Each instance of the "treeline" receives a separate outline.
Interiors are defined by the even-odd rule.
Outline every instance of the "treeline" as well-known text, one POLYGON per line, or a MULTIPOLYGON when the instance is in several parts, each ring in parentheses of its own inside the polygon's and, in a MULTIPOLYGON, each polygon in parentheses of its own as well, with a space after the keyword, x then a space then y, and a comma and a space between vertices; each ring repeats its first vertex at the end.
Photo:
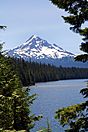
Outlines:
POLYGON ((76 67, 69 68, 61 67, 61 66, 58 68, 54 66, 51 66, 49 63, 48 65, 34 62, 26 62, 22 59, 12 59, 12 64, 14 68, 17 72, 24 87, 25 86, 32 85, 36 83, 37 82, 41 82, 54 81, 68 79, 84 79, 88 78, 88 68, 74 68, 76 67))

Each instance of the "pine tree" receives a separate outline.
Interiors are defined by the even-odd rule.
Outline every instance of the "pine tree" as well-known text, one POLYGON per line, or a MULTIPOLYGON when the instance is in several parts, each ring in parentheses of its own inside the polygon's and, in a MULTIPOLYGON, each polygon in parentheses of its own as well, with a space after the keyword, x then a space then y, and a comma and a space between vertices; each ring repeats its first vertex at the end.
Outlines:
POLYGON ((70 30, 72 30, 77 33, 78 33, 82 36, 84 37, 83 40, 84 42, 81 43, 80 48, 83 51, 87 53, 87 54, 80 55, 76 57, 76 60, 82 61, 84 62, 88 60, 88 27, 84 26, 86 25, 88 25, 84 23, 88 21, 88 0, 49 0, 53 2, 52 3, 56 5, 58 8, 63 9, 69 14, 71 15, 67 16, 62 16, 65 21, 65 23, 68 23, 73 26, 70 27, 70 30))
MULTIPOLYGON (((88 0, 51 0, 53 4, 55 4, 58 8, 63 9, 70 15, 68 16, 62 16, 66 23, 68 23, 73 26, 70 27, 70 29, 77 33, 78 33, 83 36, 83 41, 80 46, 80 49, 86 53, 81 55, 80 55, 75 58, 76 60, 85 62, 88 61, 88 26, 85 26, 85 22, 88 22, 88 0)), ((69 127, 70 128, 65 131, 70 132, 84 132, 88 131, 88 101, 85 102, 80 104, 79 104, 60 109, 56 112, 56 118, 58 119, 62 126, 68 125, 69 127)), ((85 88, 80 91, 85 98, 88 98, 88 88, 85 88)))
POLYGON ((29 95, 29 90, 24 88, 23 90, 23 87, 19 79, 19 78, 13 68, 11 64, 12 63, 10 58, 7 58, 1 54, 0 55, 0 129, 1 131, 8 130, 17 130, 15 131, 22 130, 26 130, 28 132, 34 127, 35 121, 38 121, 40 117, 41 116, 36 116, 32 114, 31 113, 30 107, 34 100, 35 100, 36 96, 35 94, 33 95, 29 95))
MULTIPOLYGON (((33 123, 35 119, 35 116, 31 115, 30 115, 31 113, 30 108, 29 110, 31 103, 32 105, 34 98, 35 100, 35 95, 29 96, 27 90, 23 90, 22 87, 22 86, 17 75, 16 74, 13 70, 9 63, 10 61, 9 62, 8 58, 4 58, 1 54, 0 56, 0 88, 0 110, 1 108, 0 115, 0 128, 4 130, 7 129, 7 130, 11 129, 20 130, 26 130, 28 131, 35 125, 31 123, 33 123)), ((37 117, 36 118, 37 120, 37 117)))

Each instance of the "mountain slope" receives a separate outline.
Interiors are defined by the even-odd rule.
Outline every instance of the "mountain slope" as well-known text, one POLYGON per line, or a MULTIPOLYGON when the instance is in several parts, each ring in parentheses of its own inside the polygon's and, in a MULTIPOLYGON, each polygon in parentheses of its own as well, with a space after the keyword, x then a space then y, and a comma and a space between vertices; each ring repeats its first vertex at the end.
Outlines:
POLYGON ((24 43, 20 46, 19 45, 16 49, 15 47, 14 49, 9 51, 8 54, 9 56, 18 58, 22 58, 26 61, 31 61, 29 60, 33 61, 50 64, 52 64, 56 66, 60 66, 61 65, 65 67, 73 67, 71 66, 78 67, 86 67, 85 64, 84 64, 80 62, 74 62, 74 59, 73 59, 75 55, 62 49, 62 48, 55 44, 51 44, 37 36, 34 35, 32 36, 24 43))

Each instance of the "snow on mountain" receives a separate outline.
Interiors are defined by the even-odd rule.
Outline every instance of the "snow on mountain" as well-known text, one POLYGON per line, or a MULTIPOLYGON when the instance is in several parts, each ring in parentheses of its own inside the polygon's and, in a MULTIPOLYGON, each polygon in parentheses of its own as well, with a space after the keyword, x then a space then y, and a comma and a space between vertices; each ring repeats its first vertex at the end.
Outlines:
POLYGON ((8 54, 12 56, 16 55, 17 53, 17 56, 24 58, 24 56, 28 57, 32 57, 30 58, 35 57, 37 59, 48 57, 46 58, 54 58, 52 59, 60 58, 68 56, 74 56, 72 53, 65 51, 60 47, 55 44, 49 44, 47 41, 40 38, 34 35, 31 37, 24 43, 20 46, 12 50, 10 50, 8 54))
MULTIPOLYGON (((27 61, 34 61, 43 63, 47 63, 48 65, 48 63, 58 66, 62 65, 63 66, 67 66, 69 67, 74 66, 76 65, 71 63, 74 63, 74 59, 73 59, 75 55, 69 52, 62 49, 62 48, 55 44, 51 44, 46 41, 35 35, 32 35, 26 42, 21 45, 17 47, 12 50, 11 49, 8 53, 9 56, 18 58, 22 58, 27 61)), ((79 65, 80 67, 80 64, 79 65)))

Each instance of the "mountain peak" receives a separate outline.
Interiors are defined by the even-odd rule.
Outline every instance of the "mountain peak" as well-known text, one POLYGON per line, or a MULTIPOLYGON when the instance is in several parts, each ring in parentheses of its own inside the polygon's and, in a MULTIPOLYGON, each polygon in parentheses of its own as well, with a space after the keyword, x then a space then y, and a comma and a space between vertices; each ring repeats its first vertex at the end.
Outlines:
POLYGON ((37 35, 33 35, 28 39, 35 39, 39 37, 37 35))
POLYGON ((25 44, 33 41, 38 41, 43 40, 41 38, 36 35, 32 35, 25 43, 25 44))
POLYGON ((25 60, 26 61, 30 61, 31 58, 31 61, 40 62, 38 63, 42 62, 41 63, 49 64, 57 66, 61 66, 60 65, 64 67, 86 67, 87 64, 87 68, 88 67, 87 63, 86 65, 83 64, 82 66, 81 62, 79 63, 78 63, 74 61, 74 57, 75 55, 65 50, 60 47, 58 46, 60 45, 52 44, 50 43, 43 39, 42 39, 36 35, 32 35, 26 42, 19 46, 9 51, 8 52, 8 56, 10 56, 16 58, 21 58, 25 60))
POLYGON ((39 36, 35 35, 30 36, 33 38, 37 38, 39 36))
POLYGON ((42 39, 36 35, 32 35, 27 41, 20 46, 19 46, 14 49, 9 51, 8 54, 9 56, 13 56, 19 58, 23 58, 23 59, 28 61, 30 57, 32 61, 36 61, 40 60, 40 61, 44 60, 42 61, 46 60, 44 61, 53 60, 53 62, 56 58, 57 60, 65 57, 74 57, 74 55, 73 54, 62 49, 62 48, 55 44, 51 44, 46 41, 47 40, 42 39))

